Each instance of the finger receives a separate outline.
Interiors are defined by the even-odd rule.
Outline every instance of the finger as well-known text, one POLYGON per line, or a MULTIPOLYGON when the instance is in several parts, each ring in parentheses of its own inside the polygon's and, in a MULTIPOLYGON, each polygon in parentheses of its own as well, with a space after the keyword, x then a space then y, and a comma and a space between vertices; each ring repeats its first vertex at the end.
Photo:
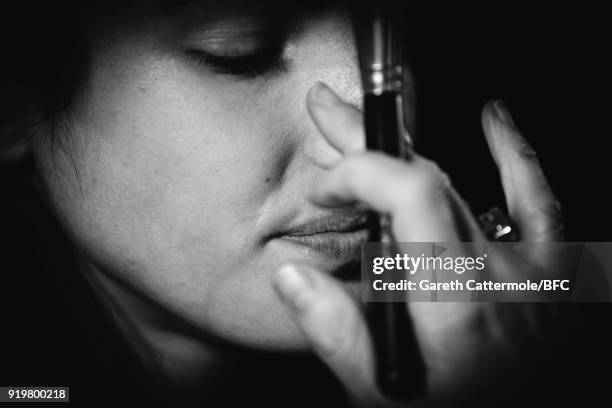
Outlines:
POLYGON ((346 153, 354 151, 360 151, 365 149, 365 137, 362 114, 356 107, 345 102, 325 84, 321 82, 317 82, 310 90, 307 97, 307 106, 311 116, 318 129, 329 142, 333 146, 341 152, 346 153))
POLYGON ((508 110, 501 100, 485 105, 482 115, 483 126, 487 142, 500 172, 502 182, 510 215, 519 228, 522 240, 534 242, 559 241, 563 240, 561 213, 560 205, 553 194, 540 166, 534 151, 517 128, 508 110))
POLYGON ((417 155, 408 163, 377 152, 363 152, 349 155, 332 170, 327 177, 310 195, 310 199, 318 205, 327 206, 338 206, 356 203, 361 203, 378 212, 391 215, 392 227, 396 239, 401 242, 441 242, 460 241, 454 212, 450 203, 452 198, 449 192, 451 188, 449 178, 432 162, 417 155))
POLYGON ((277 271, 273 283, 275 289, 286 306, 292 319, 306 338, 316 354, 327 364, 340 380, 351 397, 361 400, 377 400, 380 396, 376 390, 374 372, 374 359, 371 340, 365 321, 355 302, 337 282, 327 275, 311 267, 304 265, 286 265, 277 271))
POLYGON ((452 211, 457 224, 458 234, 461 238, 461 241, 470 242, 475 242, 483 245, 487 240, 481 227, 474 217, 473 213, 468 204, 453 188, 450 188, 449 193, 451 200, 452 211))

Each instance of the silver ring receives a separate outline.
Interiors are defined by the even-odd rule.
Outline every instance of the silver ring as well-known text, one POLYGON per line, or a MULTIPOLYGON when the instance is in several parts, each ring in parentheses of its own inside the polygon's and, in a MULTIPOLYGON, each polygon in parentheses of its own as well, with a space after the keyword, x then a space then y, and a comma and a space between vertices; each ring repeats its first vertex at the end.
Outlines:
POLYGON ((487 212, 479 216, 477 219, 486 237, 492 241, 513 242, 518 240, 518 231, 509 218, 500 208, 496 206, 491 209, 487 212))

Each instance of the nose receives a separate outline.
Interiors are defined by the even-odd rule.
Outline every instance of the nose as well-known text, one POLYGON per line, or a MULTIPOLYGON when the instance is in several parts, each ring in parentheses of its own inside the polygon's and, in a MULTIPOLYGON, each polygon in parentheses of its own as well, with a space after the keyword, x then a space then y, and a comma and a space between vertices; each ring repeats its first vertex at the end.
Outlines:
POLYGON ((328 171, 341 158, 341 154, 332 146, 320 132, 309 115, 306 105, 306 95, 314 83, 318 81, 324 82, 349 104, 362 110, 362 89, 356 47, 349 19, 331 15, 328 19, 323 18, 312 24, 299 41, 292 56, 293 68, 286 92, 292 102, 286 115, 293 122, 290 127, 299 157, 318 168, 328 171))

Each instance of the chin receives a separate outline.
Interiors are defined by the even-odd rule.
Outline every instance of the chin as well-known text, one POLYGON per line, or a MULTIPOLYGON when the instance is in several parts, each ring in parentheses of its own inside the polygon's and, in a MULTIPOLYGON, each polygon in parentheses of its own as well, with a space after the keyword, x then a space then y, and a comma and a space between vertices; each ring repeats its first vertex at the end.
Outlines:
POLYGON ((211 337, 227 345, 262 351, 297 352, 307 350, 307 342, 286 311, 284 306, 278 298, 267 278, 259 274, 252 274, 244 273, 242 279, 235 275, 228 279, 205 296, 205 301, 196 306, 197 312, 193 315, 187 311, 182 314, 189 319, 199 330, 202 334, 204 339, 211 337))
MULTIPOLYGON (((308 347, 307 341, 294 323, 285 315, 285 311, 279 307, 278 311, 267 309, 265 317, 255 320, 251 319, 244 324, 227 327, 227 320, 223 320, 216 328, 217 335, 229 344, 243 348, 251 349, 259 351, 276 352, 297 352, 306 351, 308 347)), ((242 320, 237 317, 236 320, 242 320)))
MULTIPOLYGON (((222 298, 226 301, 218 303, 213 315, 209 315, 208 322, 213 321, 208 330, 213 332, 224 341, 235 346, 270 352, 304 352, 308 350, 308 345, 307 341, 288 314, 285 307, 277 297, 271 287, 263 284, 259 291, 252 291, 245 289, 247 294, 240 290, 241 295, 229 292, 222 298), (230 300, 230 299, 239 299, 238 303, 230 300)), ((351 296, 358 299, 360 283, 356 281, 343 283, 351 296)))
MULTIPOLYGON (((285 307, 273 289, 271 280, 273 273, 281 263, 299 261, 306 262, 333 275, 333 270, 337 268, 336 264, 311 252, 306 255, 302 252, 296 252, 295 248, 283 246, 247 267, 234 269, 235 273, 225 274, 216 274, 215 285, 207 286, 202 281, 202 287, 206 287, 205 293, 189 293, 189 297, 195 297, 192 302, 186 302, 194 312, 192 316, 187 310, 183 315, 190 319, 201 331, 206 336, 215 338, 226 344, 265 351, 296 352, 307 350, 307 341, 290 317, 285 307)), ((341 283, 352 297, 359 300, 360 280, 352 275, 349 281, 339 278, 341 283)), ((210 285, 210 275, 206 278, 210 285)))

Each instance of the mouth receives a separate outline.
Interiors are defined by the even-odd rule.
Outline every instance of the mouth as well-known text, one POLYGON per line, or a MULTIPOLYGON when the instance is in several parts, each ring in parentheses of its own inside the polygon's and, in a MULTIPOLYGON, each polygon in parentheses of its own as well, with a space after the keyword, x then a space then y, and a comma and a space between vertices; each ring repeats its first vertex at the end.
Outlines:
POLYGON ((341 211, 328 216, 310 220, 288 228, 278 233, 274 237, 292 245, 301 247, 311 254, 317 255, 340 263, 344 263, 357 260, 360 252, 361 244, 367 242, 369 232, 367 228, 368 217, 365 211, 341 211))

